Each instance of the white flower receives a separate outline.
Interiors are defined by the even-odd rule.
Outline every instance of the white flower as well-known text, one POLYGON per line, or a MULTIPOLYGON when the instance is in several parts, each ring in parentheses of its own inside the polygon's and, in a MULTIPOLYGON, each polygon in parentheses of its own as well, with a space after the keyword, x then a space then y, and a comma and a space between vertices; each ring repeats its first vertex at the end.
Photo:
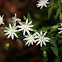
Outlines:
MULTIPOLYGON (((57 29, 61 31, 59 32, 58 33, 58 34, 62 33, 62 28, 59 28, 57 29)), ((60 23, 61 25, 62 27, 62 23, 60 23)))
POLYGON ((14 37, 14 36, 18 38, 17 34, 15 33, 19 31, 15 30, 17 29, 16 26, 16 24, 14 24, 13 28, 9 22, 9 28, 5 27, 7 29, 3 31, 6 32, 4 35, 8 35, 7 39, 8 38, 10 38, 11 37, 13 41, 14 37))
POLYGON ((38 3, 39 4, 36 4, 38 8, 39 6, 41 10, 42 9, 44 5, 46 8, 48 3, 49 4, 48 0, 39 0, 38 3))
POLYGON ((4 24, 3 19, 4 15, 2 16, 0 16, 0 25, 3 24, 4 24))
POLYGON ((16 17, 16 13, 14 17, 12 17, 14 23, 19 22, 22 20, 16 17))
POLYGON ((26 38, 22 40, 27 40, 26 44, 24 44, 30 46, 30 44, 34 45, 32 44, 37 42, 36 41, 35 38, 36 40, 36 35, 35 37, 36 33, 32 34, 34 35, 29 34, 28 36, 25 35, 26 38))
POLYGON ((43 34, 41 30, 40 34, 37 32, 36 31, 37 36, 37 40, 35 41, 38 41, 36 45, 40 44, 41 48, 42 46, 43 43, 46 47, 46 43, 44 42, 49 42, 50 38, 46 37, 45 36, 47 32, 46 32, 43 34))
POLYGON ((27 18, 26 23, 23 23, 19 22, 20 25, 17 26, 17 28, 21 28, 17 31, 22 31, 23 29, 23 35, 25 35, 26 31, 29 35, 31 33, 28 31, 33 31, 33 29, 31 27, 35 26, 33 25, 29 25, 33 22, 32 21, 28 23, 28 19, 27 18))

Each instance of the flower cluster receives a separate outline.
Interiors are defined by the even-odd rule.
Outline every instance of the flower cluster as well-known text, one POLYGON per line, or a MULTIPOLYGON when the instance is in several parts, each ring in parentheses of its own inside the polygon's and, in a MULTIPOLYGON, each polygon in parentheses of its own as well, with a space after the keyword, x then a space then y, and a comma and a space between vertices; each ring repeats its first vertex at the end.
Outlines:
MULTIPOLYGON (((36 43, 36 45, 40 44, 41 48, 43 43, 46 47, 46 42, 49 42, 50 38, 46 37, 45 36, 47 32, 44 33, 44 35, 42 31, 41 30, 40 35, 38 32, 34 32, 34 29, 31 28, 35 25, 32 25, 32 21, 28 22, 28 18, 27 17, 26 22, 21 22, 21 19, 17 18, 16 15, 16 13, 14 17, 12 17, 13 21, 13 25, 12 26, 9 22, 9 27, 5 27, 4 32, 5 34, 3 35, 7 35, 7 39, 11 37, 13 41, 15 36, 17 39, 18 37, 19 36, 15 33, 23 31, 21 32, 23 32, 23 36, 26 37, 22 40, 25 41, 27 41, 25 45, 31 46, 29 45, 32 44, 33 46, 33 43, 36 43), (35 34, 30 33, 32 30, 34 33, 35 34), (17 21, 19 24, 20 25, 17 25, 17 21)), ((0 24, 4 24, 3 19, 3 15, 1 18, 0 16, 1 22, 0 24)))
MULTIPOLYGON (((13 24, 12 26, 9 22, 9 27, 5 27, 4 31, 4 35, 8 36, 7 37, 7 39, 11 37, 11 38, 13 41, 15 37, 18 38, 17 32, 23 32, 23 36, 26 37, 22 40, 27 42, 26 43, 25 45, 31 46, 30 45, 30 44, 33 45, 33 43, 37 43, 35 44, 38 45, 40 44, 41 48, 43 44, 44 45, 46 46, 46 42, 49 42, 50 38, 48 37, 46 37, 47 32, 47 30, 44 34, 41 30, 39 34, 36 30, 36 33, 34 29, 33 30, 34 25, 32 25, 32 21, 29 22, 27 17, 25 22, 21 22, 21 19, 17 18, 16 13, 14 17, 12 17, 13 22, 12 20, 13 24), (20 25, 17 25, 17 21, 19 24, 20 25), (31 32, 32 32, 32 33, 31 34, 31 32)), ((46 8, 48 3, 49 4, 48 0, 40 0, 37 2, 39 3, 35 5, 38 7, 40 7, 40 9, 42 9, 44 5, 46 8)), ((6 24, 2 21, 4 20, 3 17, 5 15, 1 16, 0 17, 0 25, 3 24, 3 25, 6 24)), ((57 33, 60 33, 58 34, 62 33, 62 28, 59 28, 57 27, 59 26, 55 26, 51 27, 55 29, 56 28, 58 28, 58 29, 59 30, 61 31, 57 33)), ((62 13, 60 16, 60 20, 61 18, 62 13)), ((62 22, 61 25, 62 27, 62 22)))
POLYGON ((38 7, 40 7, 40 9, 42 9, 44 5, 46 8, 48 3, 49 4, 48 0, 40 0, 37 2, 39 3, 35 5, 38 7))

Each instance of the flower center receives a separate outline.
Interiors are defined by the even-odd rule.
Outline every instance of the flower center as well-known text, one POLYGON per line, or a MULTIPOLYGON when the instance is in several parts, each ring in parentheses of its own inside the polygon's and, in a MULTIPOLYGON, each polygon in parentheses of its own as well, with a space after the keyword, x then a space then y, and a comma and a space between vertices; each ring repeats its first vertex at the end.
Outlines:
POLYGON ((41 40, 45 39, 43 38, 45 37, 40 37, 41 40))
POLYGON ((25 25, 23 26, 25 30, 26 29, 28 28, 28 25, 25 25))
POLYGON ((42 2, 44 6, 45 3, 46 2, 42 2))
POLYGON ((2 23, 2 20, 0 20, 0 23, 2 23))
POLYGON ((11 29, 10 32, 13 33, 14 33, 14 29, 11 29))
POLYGON ((29 39, 32 40, 33 38, 33 36, 30 36, 29 39))

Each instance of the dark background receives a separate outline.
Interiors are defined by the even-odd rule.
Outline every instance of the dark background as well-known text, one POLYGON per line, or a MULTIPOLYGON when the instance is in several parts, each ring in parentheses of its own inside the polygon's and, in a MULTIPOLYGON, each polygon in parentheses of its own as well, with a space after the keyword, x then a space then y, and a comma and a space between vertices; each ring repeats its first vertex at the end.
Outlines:
MULTIPOLYGON (((38 49, 34 43, 34 45, 29 47, 27 45, 25 48, 23 41, 22 41, 18 39, 17 39, 13 41, 11 39, 7 39, 7 37, 3 35, 0 35, 0 62, 39 62, 39 53, 38 49), (8 43, 10 43, 10 47, 8 48, 9 49, 5 48, 6 43, 10 42, 8 43)), ((36 3, 36 1, 33 1, 33 2, 30 0, 0 0, 0 15, 3 15, 4 13, 4 21, 7 26, 9 22, 11 22, 12 15, 13 17, 16 12, 18 18, 22 19, 22 21, 24 21, 23 18, 23 16, 26 16, 27 18, 28 11, 30 13, 33 19, 35 19, 35 17, 33 17, 33 12, 37 11, 37 9, 35 5, 36 3)), ((3 31, 0 27, 0 33, 3 31)), ((3 26, 2 24, 1 27, 3 26)))

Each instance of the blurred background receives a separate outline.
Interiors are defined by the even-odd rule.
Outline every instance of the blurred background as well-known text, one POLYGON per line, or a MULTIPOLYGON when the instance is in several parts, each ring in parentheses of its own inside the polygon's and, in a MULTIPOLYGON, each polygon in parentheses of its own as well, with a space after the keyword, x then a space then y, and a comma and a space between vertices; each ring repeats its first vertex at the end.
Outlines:
MULTIPOLYGON (((13 41, 11 39, 7 39, 7 37, 2 34, 0 36, 0 62, 39 62, 39 51, 37 50, 40 50, 36 47, 35 43, 33 46, 27 47, 29 46, 24 46, 24 44, 22 40, 17 39, 13 41), (8 49, 5 47, 7 43, 10 43, 10 47, 8 49)), ((36 1, 28 0, 0 0, 0 15, 3 15, 4 13, 4 21, 7 26, 10 21, 11 24, 12 20, 11 19, 14 15, 16 13, 18 18, 22 19, 22 21, 24 21, 23 18, 23 16, 26 16, 27 18, 28 11, 30 13, 33 19, 35 19, 35 17, 33 17, 33 12, 35 12, 37 10, 35 5, 36 3, 36 1)), ((3 31, 0 27, 0 33, 3 31)), ((0 26, 1 28, 3 25, 0 26)))
MULTIPOLYGON (((25 21, 23 18, 24 15, 26 17, 31 16, 33 23, 34 27, 32 28, 38 30, 39 33, 42 29, 43 33, 44 31, 48 31, 47 35, 48 33, 47 37, 55 37, 53 36, 58 37, 62 36, 60 35, 58 35, 58 29, 57 29, 59 24, 62 22, 62 20, 59 19, 59 15, 61 12, 60 8, 62 7, 62 6, 60 7, 60 3, 59 1, 61 0, 51 0, 51 2, 53 3, 49 4, 48 8, 43 7, 43 8, 41 11, 39 7, 38 9, 36 6, 38 0, 0 0, 0 15, 3 15, 4 13, 4 21, 7 27, 9 22, 10 23, 12 22, 12 18, 16 12, 18 18, 19 18, 23 21, 25 21), (29 12, 29 16, 28 14, 29 12)), ((23 41, 19 39, 16 39, 12 41, 11 39, 7 39, 7 36, 5 36, 2 34, 0 34, 0 62, 62 62, 62 38, 58 39, 60 38, 55 38, 51 39, 52 42, 47 44, 47 47, 43 46, 41 49, 39 44, 37 47, 35 43, 32 47, 32 44, 30 47, 26 46, 25 45, 23 41), (11 43, 10 44, 9 48, 7 48, 7 43, 11 43), (58 48, 57 46, 58 44, 58 48), (46 54, 46 58, 45 56, 46 54), (51 48, 52 47, 54 48, 51 48)), ((0 28, 0 33, 4 31, 0 28)), ((6 26, 1 25, 0 27, 4 27, 6 26)), ((61 17, 62 19, 62 16, 61 17)))

